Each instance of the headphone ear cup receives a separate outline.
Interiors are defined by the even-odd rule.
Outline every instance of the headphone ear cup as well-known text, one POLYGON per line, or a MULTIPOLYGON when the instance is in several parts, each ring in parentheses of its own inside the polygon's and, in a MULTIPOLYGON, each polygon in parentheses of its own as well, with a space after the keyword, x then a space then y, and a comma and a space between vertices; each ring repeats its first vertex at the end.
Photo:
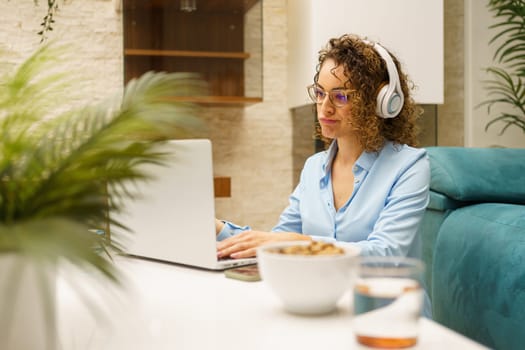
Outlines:
POLYGON ((403 97, 397 93, 396 88, 390 93, 388 93, 389 88, 389 84, 385 84, 379 91, 377 95, 376 114, 383 118, 392 118, 398 115, 402 108, 404 101, 403 97))
POLYGON ((388 89, 388 84, 385 84, 379 91, 377 95, 376 114, 381 117, 384 118, 386 117, 385 111, 387 110, 387 106, 388 102, 386 97, 388 89))

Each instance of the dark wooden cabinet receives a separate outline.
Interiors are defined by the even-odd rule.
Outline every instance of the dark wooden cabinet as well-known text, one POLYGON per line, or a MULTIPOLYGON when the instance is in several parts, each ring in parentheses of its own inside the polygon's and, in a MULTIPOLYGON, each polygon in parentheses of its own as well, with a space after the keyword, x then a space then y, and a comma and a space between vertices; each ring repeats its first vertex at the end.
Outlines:
POLYGON ((124 0, 123 12, 124 38, 124 76, 125 82, 150 70, 176 72, 188 72, 199 73, 208 84, 207 94, 200 96, 188 96, 177 98, 193 102, 210 103, 252 103, 262 101, 262 0, 124 0), (186 10, 188 5, 195 6, 194 10, 186 10))

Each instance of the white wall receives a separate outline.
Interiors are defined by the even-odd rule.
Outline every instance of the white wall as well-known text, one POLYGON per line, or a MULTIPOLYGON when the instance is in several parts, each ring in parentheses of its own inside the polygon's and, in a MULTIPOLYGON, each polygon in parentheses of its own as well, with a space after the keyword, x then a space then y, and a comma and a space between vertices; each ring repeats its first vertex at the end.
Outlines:
POLYGON ((307 103, 305 87, 312 82, 318 52, 326 43, 328 39, 347 33, 353 33, 381 43, 397 56, 410 78, 417 86, 413 96, 419 104, 443 104, 444 69, 443 42, 443 0, 435 0, 288 0, 289 57, 288 62, 289 107, 296 107, 307 103))
POLYGON ((465 101, 465 146, 472 147, 502 146, 507 147, 525 147, 525 134, 518 127, 510 127, 503 135, 499 135, 503 123, 495 123, 485 132, 485 125, 502 111, 501 107, 492 108, 491 115, 488 115, 486 107, 475 108, 479 104, 487 99, 487 93, 481 81, 491 78, 483 69, 494 65, 492 59, 495 49, 493 45, 489 46, 489 41, 496 32, 488 28, 494 21, 491 14, 486 7, 487 1, 473 0, 465 0, 465 101))

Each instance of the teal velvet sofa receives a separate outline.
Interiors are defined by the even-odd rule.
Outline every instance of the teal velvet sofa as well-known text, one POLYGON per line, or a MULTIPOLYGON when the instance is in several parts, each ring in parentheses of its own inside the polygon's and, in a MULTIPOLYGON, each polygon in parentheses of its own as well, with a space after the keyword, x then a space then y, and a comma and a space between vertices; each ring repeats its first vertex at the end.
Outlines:
POLYGON ((525 349, 525 149, 438 147, 428 147, 427 151, 431 167, 430 202, 419 230, 422 242, 422 256, 427 266, 426 281, 428 292, 432 302, 433 320, 493 349, 525 349))

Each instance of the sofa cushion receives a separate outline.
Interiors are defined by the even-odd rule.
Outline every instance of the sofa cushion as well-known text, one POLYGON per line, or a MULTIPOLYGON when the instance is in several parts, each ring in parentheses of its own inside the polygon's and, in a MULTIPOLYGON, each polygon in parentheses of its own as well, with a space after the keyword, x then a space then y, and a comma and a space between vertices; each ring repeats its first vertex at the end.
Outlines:
POLYGON ((475 148, 453 147, 427 147, 431 168, 431 178, 430 189, 457 201, 464 202, 495 202, 525 204, 525 149, 511 148, 475 148))
POLYGON ((469 202, 465 202, 452 199, 441 193, 436 192, 432 190, 430 193, 428 208, 439 211, 444 211, 458 208, 467 205, 472 204, 469 202))
POLYGON ((525 343, 525 311, 525 206, 509 204, 485 203, 460 208, 450 212, 441 226, 436 242, 432 273, 432 298, 434 319, 438 322, 492 348, 499 349, 521 349, 525 343))

